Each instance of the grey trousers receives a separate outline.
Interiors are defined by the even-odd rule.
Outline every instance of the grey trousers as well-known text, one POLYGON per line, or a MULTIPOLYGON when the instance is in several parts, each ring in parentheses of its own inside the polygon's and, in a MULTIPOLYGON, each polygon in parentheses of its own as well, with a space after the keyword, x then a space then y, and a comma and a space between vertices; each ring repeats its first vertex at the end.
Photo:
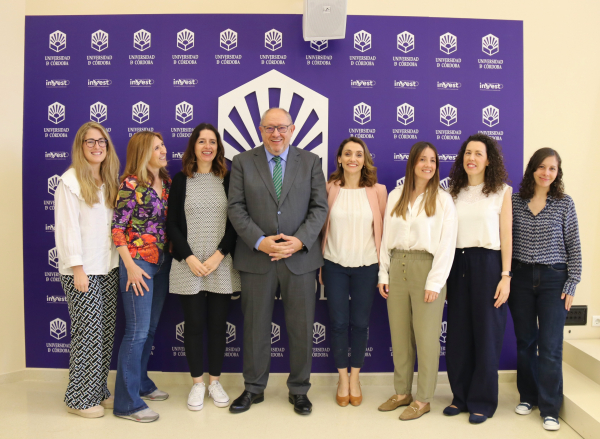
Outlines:
POLYGON ((265 274, 257 274, 240 272, 242 289, 241 304, 244 317, 243 372, 246 390, 255 393, 263 392, 266 387, 269 375, 271 355, 271 326, 276 290, 279 285, 284 307, 286 326, 289 340, 290 372, 287 382, 290 394, 306 394, 310 387, 310 374, 312 362, 312 337, 316 296, 316 271, 298 275, 292 274, 283 261, 272 262, 272 268, 265 274))

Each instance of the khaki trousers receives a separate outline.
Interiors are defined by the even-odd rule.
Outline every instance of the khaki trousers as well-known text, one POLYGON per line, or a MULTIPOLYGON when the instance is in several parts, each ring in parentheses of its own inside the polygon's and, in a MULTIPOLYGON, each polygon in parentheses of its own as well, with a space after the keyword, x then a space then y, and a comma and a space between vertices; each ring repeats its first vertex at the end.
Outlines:
POLYGON ((426 403, 433 399, 437 381, 439 364, 441 324, 446 294, 445 284, 436 300, 430 303, 424 303, 425 286, 428 274, 432 267, 433 255, 423 251, 406 251, 395 249, 392 253, 390 265, 390 282, 387 303, 391 334, 394 368, 394 383, 396 394, 411 394, 416 353, 418 349, 418 371, 416 400, 426 403))

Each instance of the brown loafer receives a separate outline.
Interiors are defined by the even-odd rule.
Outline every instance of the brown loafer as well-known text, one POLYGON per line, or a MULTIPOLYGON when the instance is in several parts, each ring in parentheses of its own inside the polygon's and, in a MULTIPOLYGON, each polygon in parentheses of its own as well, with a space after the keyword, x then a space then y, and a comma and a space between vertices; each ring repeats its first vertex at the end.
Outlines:
POLYGON ((412 395, 408 395, 398 401, 397 395, 393 395, 393 396, 389 398, 386 402, 379 406, 378 411, 392 411, 402 406, 406 406, 410 404, 413 400, 412 395))
POLYGON ((359 387, 361 391, 361 394, 358 396, 354 396, 350 394, 349 397, 350 404, 353 406, 359 406, 361 403, 363 398, 362 395, 362 391, 361 386, 359 381, 359 387))
MULTIPOLYGON (((350 400, 350 395, 342 396, 338 395, 337 392, 337 388, 336 390, 336 401, 338 405, 342 407, 346 407, 349 404, 350 400)), ((339 383, 338 381, 338 385, 339 387, 339 383)))
POLYGON ((428 403, 421 409, 419 409, 419 406, 415 400, 406 408, 400 416, 399 419, 403 421, 418 419, 423 415, 430 412, 430 404, 428 403))

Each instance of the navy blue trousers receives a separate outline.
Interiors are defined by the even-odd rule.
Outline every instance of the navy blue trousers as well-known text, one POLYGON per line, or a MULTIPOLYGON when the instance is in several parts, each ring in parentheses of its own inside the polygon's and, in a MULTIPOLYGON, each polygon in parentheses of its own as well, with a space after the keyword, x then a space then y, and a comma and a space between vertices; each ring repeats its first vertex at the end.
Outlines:
POLYGON ((454 261, 447 283, 447 344, 446 361, 449 380, 453 394, 452 404, 464 411, 482 414, 488 417, 492 417, 498 405, 498 370, 507 316, 507 305, 503 304, 499 309, 494 307, 494 295, 501 277, 501 252, 475 247, 456 250, 454 261))

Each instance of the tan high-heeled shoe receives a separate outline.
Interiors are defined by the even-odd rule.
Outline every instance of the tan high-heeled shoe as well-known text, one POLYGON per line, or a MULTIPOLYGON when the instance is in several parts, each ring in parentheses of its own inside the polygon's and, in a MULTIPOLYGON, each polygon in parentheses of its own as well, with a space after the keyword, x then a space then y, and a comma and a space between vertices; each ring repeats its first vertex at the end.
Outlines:
POLYGON ((361 390, 361 394, 358 396, 354 396, 349 393, 349 401, 351 405, 355 406, 359 406, 361 403, 363 398, 362 395, 362 390, 360 382, 359 383, 359 389, 361 390))
MULTIPOLYGON (((350 394, 349 394, 345 396, 339 396, 336 388, 336 401, 338 405, 342 407, 346 407, 349 404, 350 400, 350 394)), ((339 387, 339 380, 337 384, 339 387)))

